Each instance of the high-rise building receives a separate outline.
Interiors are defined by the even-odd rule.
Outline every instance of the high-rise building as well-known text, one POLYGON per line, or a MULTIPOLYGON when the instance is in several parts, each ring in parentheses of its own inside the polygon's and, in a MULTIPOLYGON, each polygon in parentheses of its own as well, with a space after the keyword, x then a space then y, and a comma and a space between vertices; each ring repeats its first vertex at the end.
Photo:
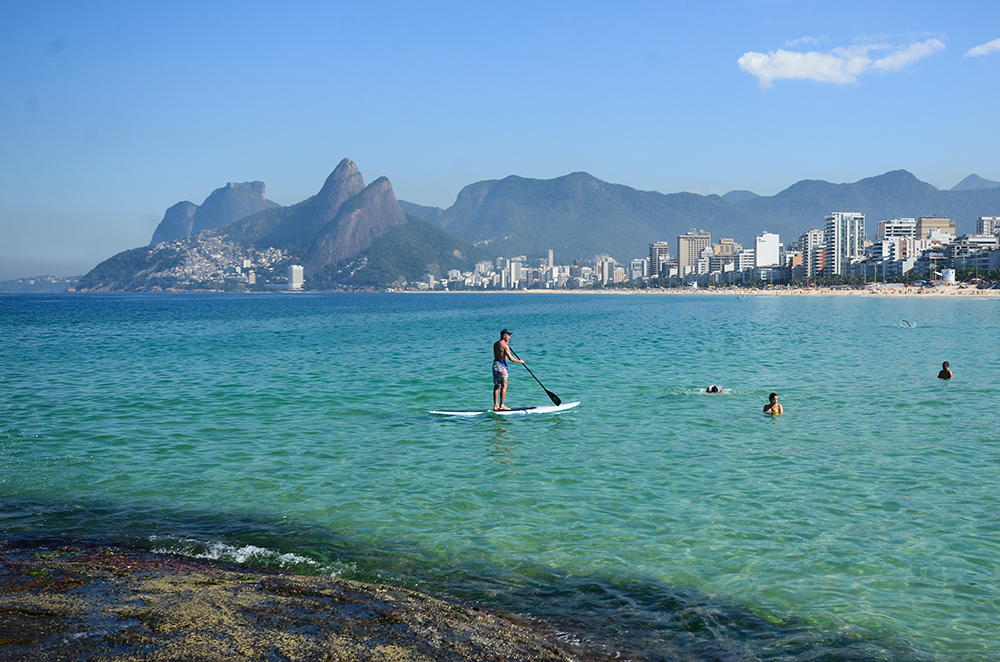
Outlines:
POLYGON ((548 252, 548 258, 547 267, 550 268, 554 267, 554 253, 553 249, 549 249, 548 252))
POLYGON ((913 218, 900 218, 886 221, 880 221, 877 226, 877 235, 876 239, 887 238, 917 238, 917 221, 913 218))
POLYGON ((806 276, 814 276, 822 271, 819 264, 819 252, 825 248, 825 234, 823 230, 819 229, 811 229, 801 235, 798 242, 803 259, 803 269, 806 276))
POLYGON ((946 217, 920 217, 917 222, 917 239, 928 239, 928 233, 933 229, 937 229, 944 233, 950 234, 957 237, 955 222, 946 217))
POLYGON ((769 232, 765 232, 755 238, 755 245, 756 267, 775 266, 779 264, 780 243, 779 239, 779 235, 769 232))
POLYGON ((843 275, 847 273, 847 268, 853 260, 859 259, 864 254, 865 228, 865 218, 864 214, 853 212, 834 212, 826 217, 825 235, 826 259, 826 267, 824 275, 843 275))
POLYGON ((1000 217, 994 216, 982 216, 977 221, 977 226, 976 235, 997 235, 1000 231, 1000 217))
POLYGON ((664 241, 660 241, 649 245, 649 256, 648 275, 652 278, 657 278, 661 277, 662 271, 661 265, 668 260, 669 256, 668 251, 668 242, 664 241))
POLYGON ((288 267, 288 291, 297 291, 301 290, 303 286, 304 274, 303 266, 299 265, 292 265, 288 267))
POLYGON ((696 231, 692 230, 684 235, 679 235, 677 240, 678 264, 679 269, 683 274, 688 266, 694 268, 696 261, 700 256, 703 249, 711 245, 711 234, 706 231, 696 231))

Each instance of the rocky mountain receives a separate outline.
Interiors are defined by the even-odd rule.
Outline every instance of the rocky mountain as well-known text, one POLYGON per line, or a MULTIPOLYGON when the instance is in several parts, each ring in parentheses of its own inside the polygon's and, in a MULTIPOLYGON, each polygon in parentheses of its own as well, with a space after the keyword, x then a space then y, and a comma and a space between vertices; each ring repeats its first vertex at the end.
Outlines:
POLYGON ((258 181, 239 183, 230 183, 212 192, 200 206, 187 201, 180 202, 168 209, 163 219, 155 230, 150 245, 173 241, 206 230, 210 230, 241 219, 263 209, 279 206, 265 197, 265 183, 258 181))
POLYGON ((374 241, 387 233, 391 227, 404 224, 407 220, 394 195, 391 184, 387 178, 381 177, 345 202, 331 221, 325 225, 311 246, 304 267, 306 274, 314 273, 330 265, 355 255, 371 246, 374 241))
POLYGON ((392 226, 384 235, 374 240, 370 247, 354 256, 335 265, 330 265, 313 277, 319 288, 339 286, 382 288, 392 285, 401 286, 421 280, 429 273, 439 279, 453 269, 463 272, 472 271, 479 260, 490 260, 491 254, 456 238, 430 222, 408 214, 405 223, 392 226))
POLYGON ((345 157, 329 176, 319 192, 299 205, 293 213, 265 237, 260 240, 263 245, 276 246, 307 246, 316 241, 329 223, 333 220, 342 204, 365 189, 363 177, 353 161, 345 157))
POLYGON ((854 211, 866 214, 869 235, 873 235, 878 221, 892 218, 947 215, 956 221, 959 233, 974 232, 976 219, 983 215, 1000 215, 1000 187, 960 191, 942 191, 901 170, 847 184, 837 184, 816 180, 803 180, 772 196, 741 195, 725 197, 687 193, 661 194, 604 182, 582 172, 546 181, 515 177, 474 183, 461 190, 453 206, 441 213, 436 223, 455 236, 500 255, 539 255, 552 248, 564 263, 606 252, 621 261, 646 255, 650 243, 666 239, 674 249, 677 236, 693 228, 709 230, 714 237, 730 237, 747 246, 763 231, 778 233, 786 244, 810 228, 823 228, 825 216, 833 211, 854 211))
MULTIPOLYGON (((408 218, 397 202, 390 181, 382 176, 366 187, 361 174, 351 159, 343 159, 317 194, 297 204, 284 208, 264 199, 263 183, 233 184, 214 192, 200 207, 186 201, 169 208, 154 237, 153 248, 131 249, 107 259, 81 278, 77 291, 99 291, 167 289, 181 285, 199 287, 206 282, 238 281, 243 261, 248 259, 260 266, 254 255, 269 254, 266 267, 275 273, 292 262, 304 265, 306 276, 312 276, 366 251, 395 227, 407 224, 408 218), (213 223, 229 218, 233 219, 219 226, 213 223)), ((474 249, 461 241, 462 250, 451 245, 459 241, 433 226, 433 233, 426 230, 399 233, 387 245, 397 247, 401 236, 417 240, 414 249, 425 263, 466 263, 446 257, 456 252, 475 253, 474 249), (445 258, 424 259, 444 250, 445 258)), ((383 247, 375 252, 381 278, 388 278, 390 283, 403 274, 412 272, 406 249, 388 251, 383 247), (405 266, 393 267, 386 256, 390 254, 405 266)), ((363 270, 364 265, 353 264, 352 273, 363 270)), ((415 217, 409 217, 419 225, 426 223, 415 217)), ((327 273, 326 280, 336 280, 327 273)))
POLYGON ((971 174, 953 187, 950 191, 957 191, 976 190, 996 188, 1000 187, 1000 182, 993 181, 985 179, 975 174, 971 174))

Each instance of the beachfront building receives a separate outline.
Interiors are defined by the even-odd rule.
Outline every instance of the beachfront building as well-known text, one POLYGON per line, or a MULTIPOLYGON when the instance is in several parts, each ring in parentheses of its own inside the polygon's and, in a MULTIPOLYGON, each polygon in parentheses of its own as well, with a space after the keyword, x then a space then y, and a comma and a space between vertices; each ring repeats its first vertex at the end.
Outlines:
POLYGON ((648 275, 651 279, 656 278, 658 279, 663 277, 663 264, 669 260, 668 242, 664 241, 659 241, 649 245, 648 275))
POLYGON ((849 266, 851 262, 860 259, 864 253, 865 231, 865 214, 854 212, 833 212, 827 216, 824 235, 826 252, 826 268, 822 275, 845 275, 849 273, 849 266))
POLYGON ((703 250, 711 245, 711 234, 706 231, 698 231, 692 230, 684 235, 679 235, 677 239, 678 263, 679 274, 682 276, 695 271, 696 263, 703 250))
POLYGON ((300 265, 292 265, 288 267, 288 291, 301 291, 303 287, 304 275, 304 268, 300 265))
POLYGON ((780 242, 778 234, 768 232, 764 232, 756 237, 755 244, 756 267, 767 267, 779 265, 780 242))
POLYGON ((802 275, 809 277, 822 273, 822 270, 825 265, 825 232, 821 229, 811 229, 799 236, 798 245, 798 249, 802 255, 802 275))
POLYGON ((957 236, 956 225, 954 221, 946 217, 920 217, 917 221, 917 238, 922 239, 930 238, 928 233, 936 229, 953 237, 957 236))
POLYGON ((907 238, 914 239, 918 238, 917 227, 917 221, 913 218, 900 218, 892 220, 879 221, 877 228, 877 235, 876 239, 888 238, 892 239, 897 238, 907 238))
POLYGON ((981 216, 977 221, 976 235, 996 235, 1000 234, 1000 217, 996 216, 981 216))

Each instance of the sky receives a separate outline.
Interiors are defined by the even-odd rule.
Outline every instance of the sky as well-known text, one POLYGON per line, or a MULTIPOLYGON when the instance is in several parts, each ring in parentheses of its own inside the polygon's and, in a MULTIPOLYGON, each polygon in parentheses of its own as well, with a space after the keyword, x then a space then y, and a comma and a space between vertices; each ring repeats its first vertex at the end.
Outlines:
POLYGON ((117 252, 148 244, 167 207, 185 199, 198 204, 226 182, 265 181, 268 199, 287 206, 313 195, 344 156, 353 159, 368 183, 386 175, 400 200, 447 208, 466 184, 513 175, 544 180, 577 171, 642 190, 711 194, 743 189, 770 196, 805 178, 845 183, 903 168, 936 187, 949 189, 971 173, 1000 182, 1000 4, 996 0, 894 1, 735 0, 730 2, 419 2, 211 2, 134 2, 7 0, 0 8, 0 280, 43 275, 81 275, 117 252))

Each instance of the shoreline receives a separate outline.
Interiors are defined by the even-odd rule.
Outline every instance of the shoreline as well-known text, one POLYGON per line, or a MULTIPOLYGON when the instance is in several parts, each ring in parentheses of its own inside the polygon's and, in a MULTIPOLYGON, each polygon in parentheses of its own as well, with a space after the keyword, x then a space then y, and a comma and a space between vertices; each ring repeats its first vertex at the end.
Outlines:
POLYGON ((814 297, 831 296, 835 297, 848 296, 907 298, 933 298, 956 297, 971 299, 1000 298, 1000 289, 977 289, 948 285, 932 287, 906 287, 900 288, 880 287, 859 289, 822 287, 812 288, 793 288, 777 287, 766 289, 730 287, 724 288, 691 288, 601 289, 524 289, 502 290, 438 290, 434 291, 396 290, 384 293, 429 295, 448 294, 576 294, 581 295, 604 294, 635 295, 681 295, 734 296, 799 296, 814 297))
POLYGON ((295 575, 272 569, 198 559, 139 548, 75 540, 33 540, 0 536, 0 659, 59 659, 99 657, 108 662, 140 660, 333 659, 343 662, 377 659, 397 662, 482 660, 504 662, 529 659, 568 662, 582 659, 568 651, 543 624, 521 624, 478 608, 445 601, 408 589, 327 577, 295 575))

